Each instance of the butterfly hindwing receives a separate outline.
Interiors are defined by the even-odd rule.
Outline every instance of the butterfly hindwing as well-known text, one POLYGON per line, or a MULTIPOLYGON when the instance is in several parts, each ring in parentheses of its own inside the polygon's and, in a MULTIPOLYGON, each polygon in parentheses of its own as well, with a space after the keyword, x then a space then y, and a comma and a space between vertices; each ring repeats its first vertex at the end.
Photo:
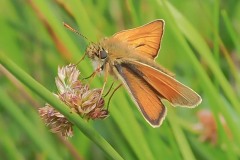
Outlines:
POLYGON ((123 83, 130 93, 131 96, 146 120, 154 127, 156 127, 160 126, 166 114, 166 109, 162 102, 161 101, 156 90, 150 86, 140 75, 139 77, 140 72, 132 65, 127 63, 121 63, 123 64, 116 65, 114 70, 123 83))
POLYGON ((137 68, 138 72, 141 72, 141 76, 147 83, 149 85, 163 98, 167 100, 172 104, 175 106, 191 107, 195 107, 197 105, 201 102, 201 98, 198 94, 188 87, 184 85, 172 77, 165 73, 150 66, 140 62, 128 60, 127 62, 136 68, 137 68))

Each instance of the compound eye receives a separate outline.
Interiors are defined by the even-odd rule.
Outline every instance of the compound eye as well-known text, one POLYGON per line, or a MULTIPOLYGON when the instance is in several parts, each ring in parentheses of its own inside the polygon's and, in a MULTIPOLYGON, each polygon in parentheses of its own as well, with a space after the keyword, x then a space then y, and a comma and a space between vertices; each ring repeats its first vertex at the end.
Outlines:
POLYGON ((101 50, 100 53, 100 58, 102 59, 106 59, 107 57, 107 52, 105 50, 101 50))

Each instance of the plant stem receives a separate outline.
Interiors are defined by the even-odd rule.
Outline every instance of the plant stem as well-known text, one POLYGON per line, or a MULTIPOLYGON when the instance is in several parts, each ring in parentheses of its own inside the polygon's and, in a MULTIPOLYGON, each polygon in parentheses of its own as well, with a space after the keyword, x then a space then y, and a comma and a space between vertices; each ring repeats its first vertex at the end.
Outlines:
POLYGON ((20 81, 26 86, 46 101, 52 106, 65 116, 65 117, 78 127, 84 134, 101 148, 107 155, 113 159, 123 159, 112 147, 104 138, 100 135, 86 122, 78 115, 77 114, 72 112, 69 107, 68 107, 58 99, 49 91, 36 81, 34 79, 21 69, 1 52, 0 53, 0 63, 10 72, 20 81))

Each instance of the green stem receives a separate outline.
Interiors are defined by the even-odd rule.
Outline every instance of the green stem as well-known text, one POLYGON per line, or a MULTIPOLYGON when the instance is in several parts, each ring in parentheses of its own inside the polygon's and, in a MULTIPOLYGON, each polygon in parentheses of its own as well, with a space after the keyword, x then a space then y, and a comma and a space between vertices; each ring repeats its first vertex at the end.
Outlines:
POLYGON ((240 41, 239 37, 237 33, 234 29, 232 23, 231 25, 231 21, 226 11, 227 10, 222 10, 221 13, 224 23, 227 29, 228 33, 230 36, 237 50, 238 55, 240 52, 240 41))
POLYGON ((1 52, 0 53, 0 63, 10 72, 20 81, 39 96, 49 103, 52 106, 65 116, 65 117, 78 127, 85 135, 95 143, 109 156, 114 159, 123 159, 112 147, 105 139, 101 136, 86 122, 81 118, 78 114, 71 112, 70 108, 68 107, 58 99, 49 91, 31 77, 25 72, 21 69, 9 59, 1 52))
POLYGON ((177 122, 176 116, 172 108, 170 107, 172 106, 168 106, 170 114, 168 115, 168 119, 172 129, 174 135, 176 139, 177 145, 178 143, 179 148, 181 151, 183 158, 183 159, 188 160, 195 160, 196 158, 195 159, 192 149, 191 151, 191 146, 190 146, 186 137, 184 134, 183 130, 182 129, 177 122))

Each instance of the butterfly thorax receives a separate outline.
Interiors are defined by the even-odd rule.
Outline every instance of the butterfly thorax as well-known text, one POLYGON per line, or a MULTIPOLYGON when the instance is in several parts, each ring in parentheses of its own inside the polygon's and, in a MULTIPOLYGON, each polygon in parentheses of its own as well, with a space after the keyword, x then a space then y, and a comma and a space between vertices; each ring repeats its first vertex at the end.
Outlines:
POLYGON ((92 59, 95 67, 99 66, 103 69, 105 64, 108 63, 112 66, 116 64, 115 63, 119 62, 125 58, 128 57, 130 57, 130 55, 133 55, 132 59, 133 57, 134 59, 134 50, 131 46, 127 46, 127 44, 116 39, 112 38, 105 38, 101 40, 100 41, 100 42, 95 44, 95 43, 90 44, 86 50, 86 52, 89 58, 92 59))
POLYGON ((101 41, 100 40, 100 45, 105 49, 108 54, 109 59, 110 61, 113 60, 120 59, 128 57, 135 54, 133 53, 135 52, 133 47, 128 45, 126 42, 122 41, 119 40, 112 37, 110 38, 106 38, 101 41))

